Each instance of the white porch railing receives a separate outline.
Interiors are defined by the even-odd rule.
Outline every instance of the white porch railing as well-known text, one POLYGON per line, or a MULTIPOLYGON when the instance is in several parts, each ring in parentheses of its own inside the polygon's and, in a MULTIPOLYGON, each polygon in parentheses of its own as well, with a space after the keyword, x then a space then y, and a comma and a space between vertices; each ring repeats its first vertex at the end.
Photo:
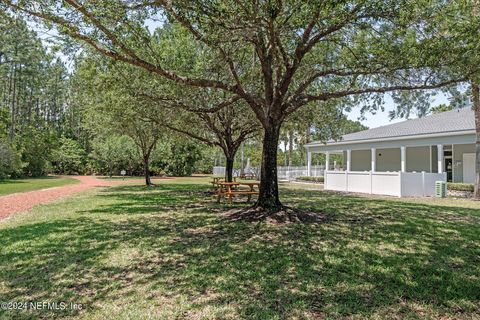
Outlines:
MULTIPOLYGON (((290 180, 288 181, 294 180, 298 177, 304 176, 308 176, 308 166, 278 166, 277 171, 278 179, 285 180, 290 180)), ((315 166, 311 166, 310 176, 315 177, 323 176, 325 167, 320 165, 315 166)))
POLYGON ((431 173, 423 172, 419 173, 413 172, 374 172, 344 171, 327 171, 325 177, 325 190, 331 190, 364 193, 395 196, 399 197, 406 196, 435 196, 435 181, 446 181, 446 173, 431 173))
MULTIPOLYGON (((303 176, 308 176, 308 166, 278 166, 277 171, 278 179, 283 180, 294 180, 298 177, 303 176)), ((321 165, 316 166, 311 166, 311 176, 317 177, 319 176, 323 176, 325 167, 321 165)), ((213 167, 213 174, 219 176, 225 176, 225 167, 215 166, 217 167, 213 167)), ((252 167, 244 171, 247 173, 252 173, 258 176, 260 175, 260 169, 252 167)), ((236 176, 240 175, 240 170, 234 170, 234 175, 236 176)))

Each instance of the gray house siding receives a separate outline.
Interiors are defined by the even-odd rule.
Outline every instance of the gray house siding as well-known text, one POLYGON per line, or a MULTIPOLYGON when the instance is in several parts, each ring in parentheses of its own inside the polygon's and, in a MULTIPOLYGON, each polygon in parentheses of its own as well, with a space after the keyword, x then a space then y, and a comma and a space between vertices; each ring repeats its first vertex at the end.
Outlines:
POLYGON ((473 144, 462 144, 460 145, 454 145, 453 159, 454 169, 454 182, 463 182, 463 154, 466 153, 475 153, 475 145, 473 144))

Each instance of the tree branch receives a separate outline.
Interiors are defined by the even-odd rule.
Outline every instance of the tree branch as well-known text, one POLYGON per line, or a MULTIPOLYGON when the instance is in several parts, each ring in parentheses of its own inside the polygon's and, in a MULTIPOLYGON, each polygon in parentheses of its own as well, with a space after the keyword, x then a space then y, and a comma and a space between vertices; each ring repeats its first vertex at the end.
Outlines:
MULTIPOLYGON (((138 57, 128 48, 119 42, 119 41, 107 28, 96 19, 93 20, 89 19, 92 23, 94 27, 98 28, 114 45, 119 47, 126 55, 122 55, 105 47, 96 40, 80 32, 78 26, 73 25, 63 18, 46 13, 44 11, 40 12, 33 11, 21 6, 15 4, 11 1, 5 0, 0 0, 5 4, 14 10, 23 12, 27 14, 53 23, 63 27, 64 32, 74 38, 82 41, 93 47, 96 51, 115 60, 125 62, 137 66, 168 79, 178 83, 190 86, 208 88, 214 88, 219 89, 233 93, 237 93, 237 87, 220 81, 200 78, 193 78, 179 75, 174 72, 164 69, 159 65, 154 65, 138 57)), ((88 18, 85 14, 80 11, 77 2, 77 7, 71 4, 73 8, 88 18)), ((76 4, 70 0, 70 3, 76 4)))
POLYGON ((462 77, 462 78, 440 82, 440 83, 433 84, 401 85, 381 87, 373 87, 357 89, 352 89, 333 92, 325 92, 318 95, 304 95, 296 101, 290 105, 286 112, 287 115, 292 113, 302 106, 310 102, 317 101, 326 101, 331 99, 340 98, 348 96, 355 95, 370 93, 384 93, 396 91, 419 90, 427 90, 436 89, 453 84, 467 81, 469 77, 462 77))

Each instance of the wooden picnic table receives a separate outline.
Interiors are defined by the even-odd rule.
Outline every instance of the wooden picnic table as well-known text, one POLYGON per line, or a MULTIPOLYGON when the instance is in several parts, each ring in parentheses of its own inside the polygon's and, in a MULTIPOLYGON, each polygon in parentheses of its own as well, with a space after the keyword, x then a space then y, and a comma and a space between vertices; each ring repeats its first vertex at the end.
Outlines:
POLYGON ((259 182, 226 182, 220 181, 217 182, 218 188, 216 192, 217 196, 218 196, 217 201, 219 204, 221 197, 228 197, 228 203, 232 203, 233 196, 240 195, 248 195, 248 201, 250 201, 252 195, 257 195, 260 193, 254 188, 259 186, 259 182), (250 190, 242 190, 235 187, 243 185, 248 186, 250 190))
MULTIPOLYGON (((211 191, 216 192, 219 187, 219 182, 224 182, 225 179, 222 177, 213 177, 213 181, 212 179, 211 183, 213 187, 213 190, 211 191)), ((234 182, 236 182, 236 177, 234 177, 234 182)))
POLYGON ((239 182, 240 185, 245 185, 250 187, 250 191, 255 191, 255 187, 259 187, 260 186, 260 182, 239 182))

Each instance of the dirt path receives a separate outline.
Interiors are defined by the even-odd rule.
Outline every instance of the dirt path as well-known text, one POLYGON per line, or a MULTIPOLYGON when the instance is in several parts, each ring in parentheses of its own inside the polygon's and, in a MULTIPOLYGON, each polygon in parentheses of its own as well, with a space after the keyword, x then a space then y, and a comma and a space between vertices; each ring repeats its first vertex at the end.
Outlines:
POLYGON ((60 198, 95 187, 101 187, 117 185, 126 183, 128 181, 108 181, 91 176, 73 176, 71 177, 80 180, 80 184, 71 185, 27 192, 11 194, 4 196, 0 196, 0 220, 1 220, 12 214, 19 212, 28 210, 35 206, 35 205, 47 203, 60 198))

